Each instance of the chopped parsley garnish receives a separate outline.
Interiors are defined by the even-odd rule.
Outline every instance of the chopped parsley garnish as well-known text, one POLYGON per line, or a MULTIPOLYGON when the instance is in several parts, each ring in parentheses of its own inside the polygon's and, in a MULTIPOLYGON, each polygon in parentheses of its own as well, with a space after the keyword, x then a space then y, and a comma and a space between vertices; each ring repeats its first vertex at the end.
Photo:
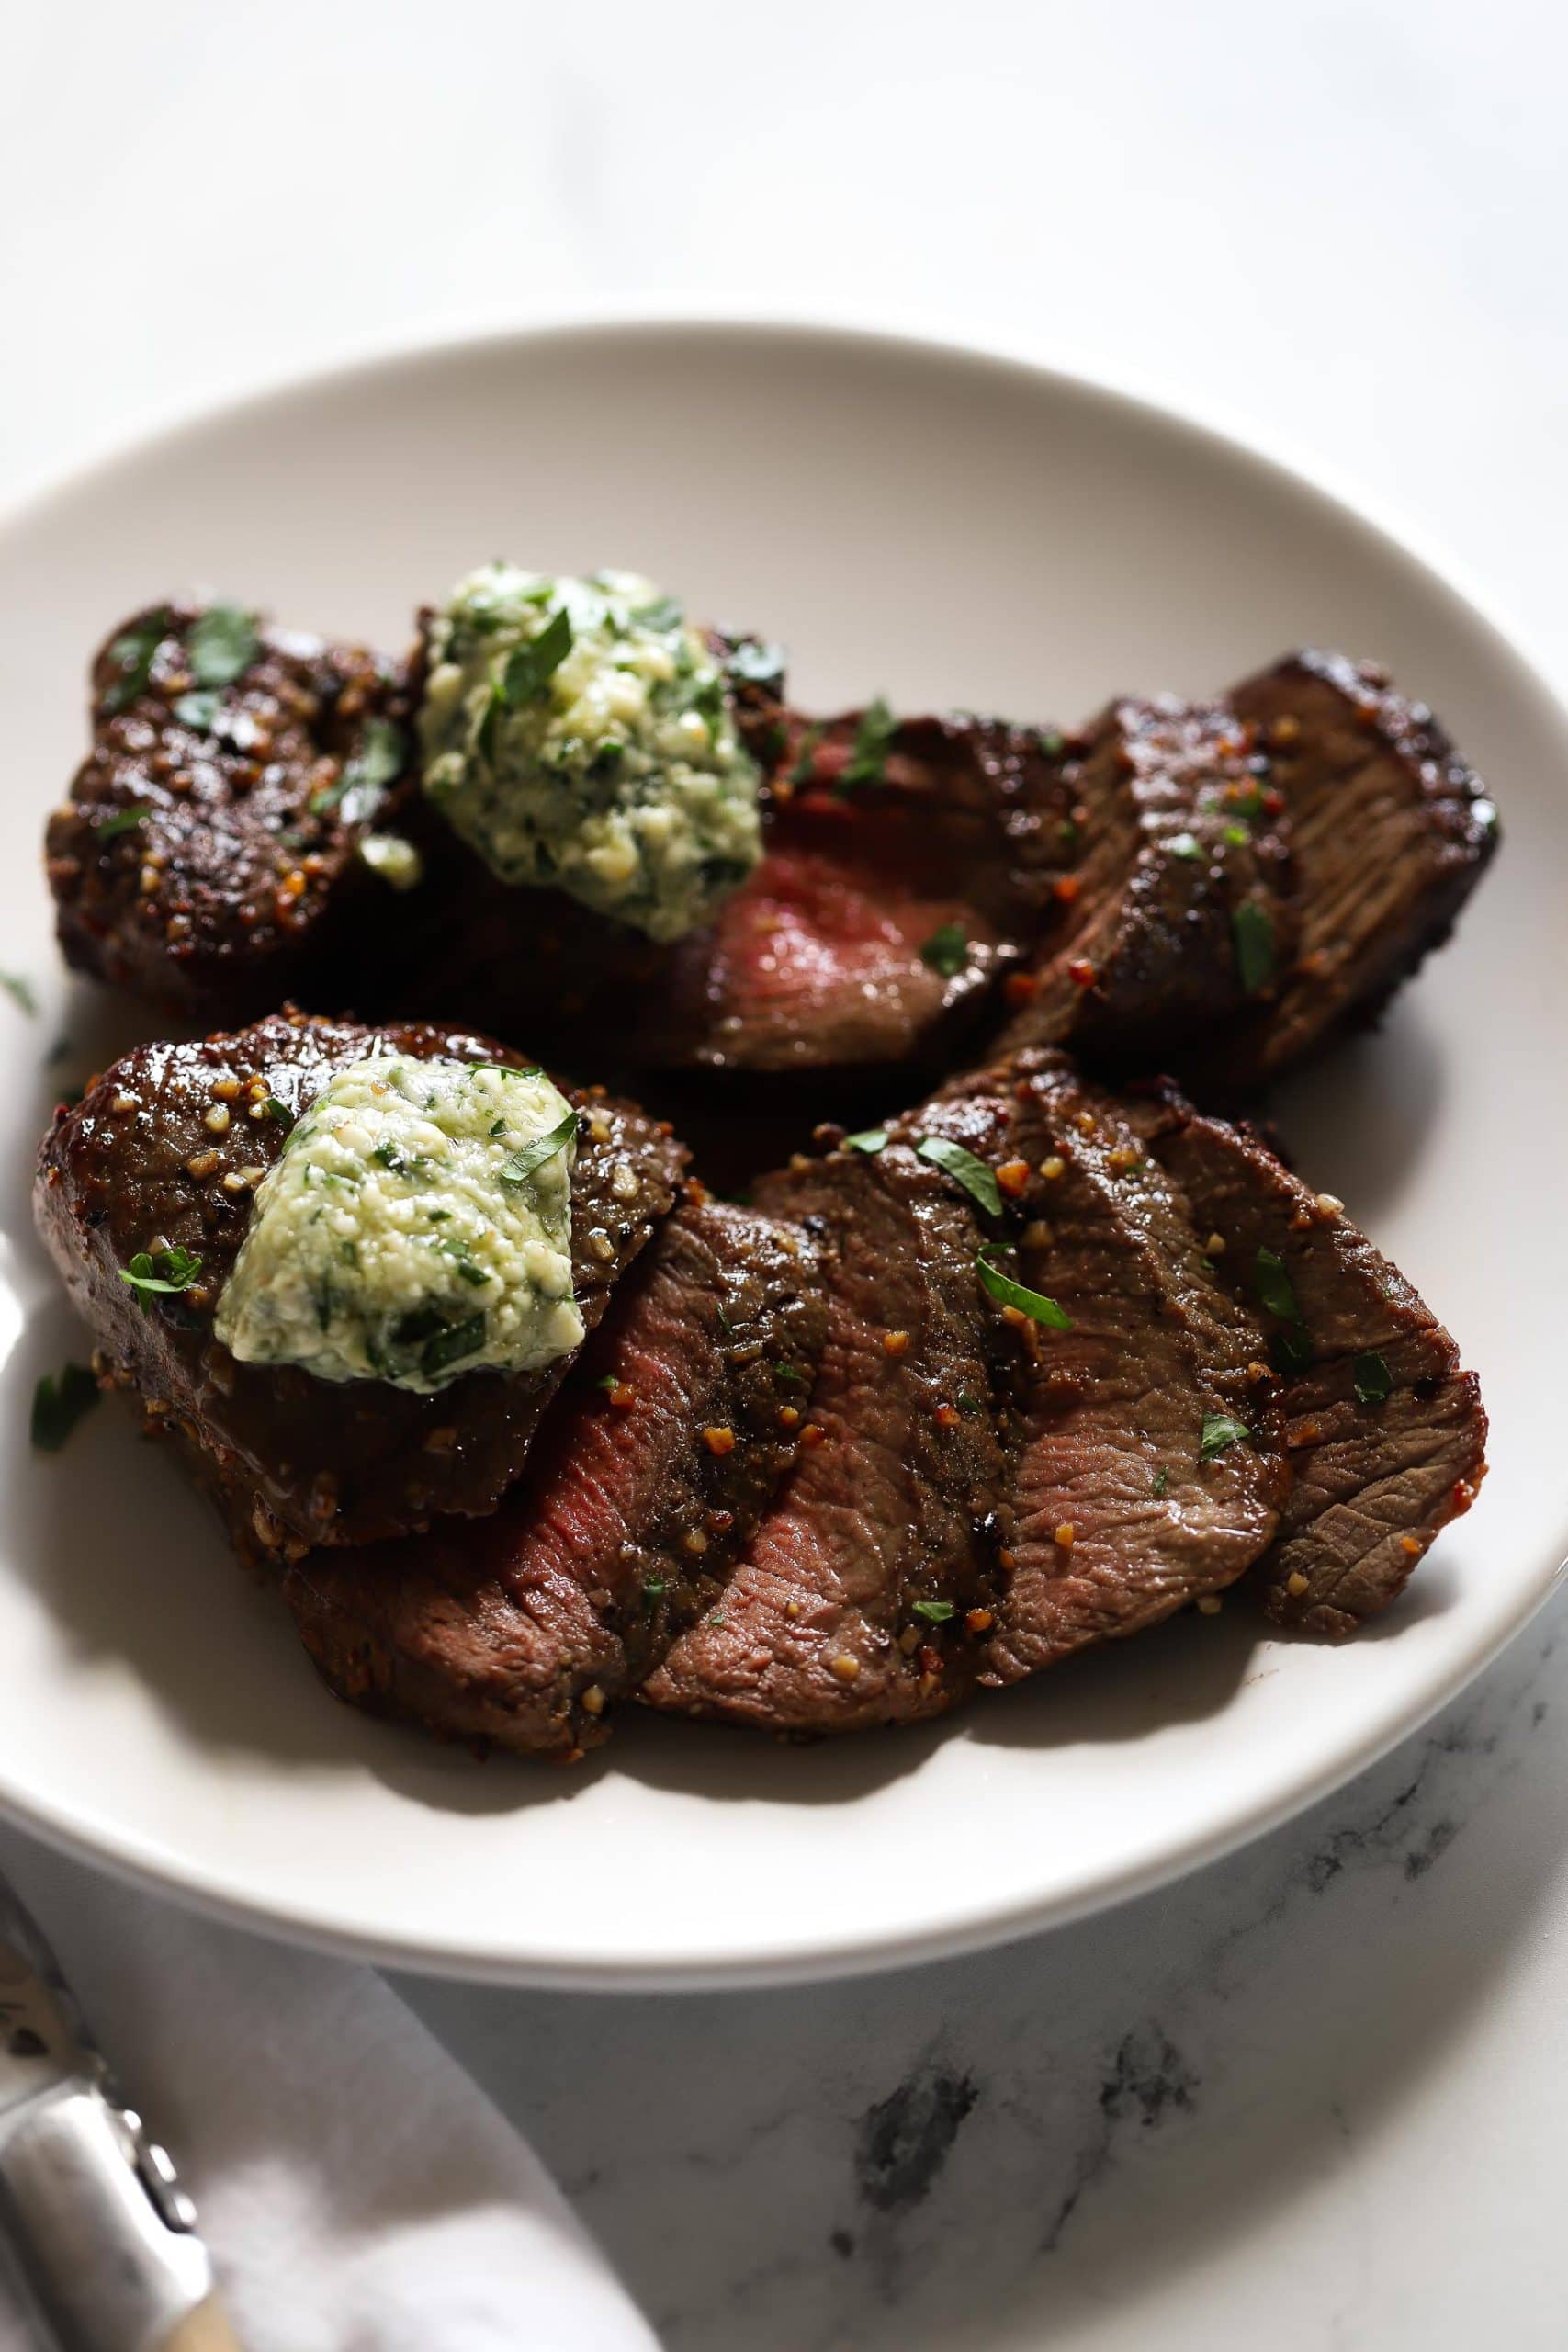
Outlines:
POLYGON ((1249 1440, 1251 1433, 1247 1425, 1227 1415, 1205 1415, 1202 1421, 1199 1454, 1200 1461, 1207 1461, 1216 1456, 1236 1442, 1249 1440))
POLYGON ((1152 1493, 1156 1498, 1164 1497, 1168 1486, 1168 1471, 1163 1466, 1155 1472, 1152 1482, 1152 1493))
POLYGON ((976 1253, 976 1267, 983 1289, 1002 1305, 1014 1307, 1032 1319, 1057 1331, 1072 1329, 1072 1319, 1055 1300, 1031 1289, 1004 1273, 990 1261, 991 1245, 987 1245, 976 1253))
POLYGON ((951 921, 938 927, 921 944, 919 951, 921 961, 943 978, 953 978, 964 969, 968 960, 969 944, 963 925, 956 921, 951 921))
POLYGON ((795 758, 789 771, 787 781, 794 785, 801 785, 808 782, 813 775, 816 752, 821 741, 824 730, 819 724, 806 729, 799 740, 795 758))
POLYGON ((668 595, 631 611, 630 619, 638 626, 651 631, 667 631, 679 628, 683 618, 683 608, 678 600, 668 595))
POLYGON ((30 1422, 30 1443, 39 1450, 54 1453, 62 1449, 82 1418, 99 1401, 98 1385, 90 1370, 74 1363, 67 1363, 57 1375, 46 1374, 38 1381, 32 1402, 30 1422))
POLYGON ((197 687, 220 688, 235 681, 255 660, 261 649, 252 615, 234 605, 215 605, 200 615, 193 624, 186 638, 186 655, 197 687))
POLYGON ((0 986, 24 1013, 35 1016, 39 1008, 36 995, 30 983, 24 976, 0 972, 0 986))
POLYGON ((404 1176, 413 1173, 419 1162, 404 1156, 391 1140, 385 1140, 373 1148, 368 1156, 370 1159, 396 1175, 404 1176))
POLYGON ((1184 861, 1198 861, 1202 855, 1201 847, 1196 837, 1190 831, 1182 831, 1171 837, 1167 845, 1171 854, 1184 861))
POLYGON ((620 1387, 621 1382, 616 1374, 610 1373, 598 1377, 592 1384, 597 1389, 606 1394, 612 1394, 620 1387))
POLYGON ((1058 730, 1038 730, 1037 738, 1041 751, 1050 757, 1059 756, 1065 749, 1065 738, 1058 730))
POLYGON ((400 775, 406 756, 403 731, 395 722, 378 716, 367 720, 355 752, 345 763, 337 782, 312 794, 310 805, 312 814, 324 815, 336 809, 344 824, 365 823, 376 813, 388 787, 400 775))
POLYGON ((1313 1342, 1303 1329, 1282 1329, 1272 1334, 1269 1344, 1270 1359, 1276 1371, 1285 1374, 1300 1372, 1308 1368, 1314 1360, 1315 1351, 1313 1342))
POLYGON ((773 1368, 775 1379, 787 1385, 805 1386, 808 1385, 806 1375, 799 1369, 781 1362, 773 1363, 773 1368))
POLYGON ((134 1254, 128 1266, 120 1270, 120 1278, 136 1291, 141 1309, 146 1312, 153 1295, 173 1295, 185 1291, 194 1283, 204 1261, 180 1246, 152 1253, 143 1251, 134 1254))
POLYGON ((1302 1318, 1289 1273, 1280 1255, 1264 1246, 1258 1246, 1255 1261, 1255 1284, 1259 1300, 1268 1311, 1286 1322, 1299 1323, 1302 1318))
POLYGON ((522 1186, 548 1160, 564 1148, 577 1129, 577 1113, 570 1110, 554 1128, 532 1141, 509 1157, 499 1170, 499 1182, 507 1186, 522 1186))
POLYGON ((1250 996, 1270 988, 1276 973, 1274 926, 1267 910, 1254 899, 1240 902, 1232 911, 1232 932, 1237 971, 1244 991, 1250 996))
POLYGON ((488 1131, 489 1135, 491 1138, 499 1137, 506 1132, 507 1124, 504 1117, 498 1117, 491 1125, 488 1131))
POLYGON ((1060 820, 1057 829, 1059 842, 1063 848, 1070 852, 1077 846, 1080 836, 1080 827, 1073 818, 1060 820))
POLYGON ((532 700, 542 693, 572 649, 573 634, 570 613, 563 607, 554 613, 537 636, 515 647, 508 658, 500 682, 503 705, 513 707, 532 700))
POLYGON ((1255 784, 1240 794, 1226 797, 1225 806, 1238 817, 1254 822, 1264 814, 1264 804, 1261 788, 1255 784))
POLYGON ((726 666, 734 676, 747 683, 761 685, 773 685, 782 682, 784 666, 784 650, 778 644, 753 639, 743 639, 732 647, 726 659, 726 666))
POLYGON ((667 1580, 660 1577, 648 1577, 643 1580, 641 1589, 645 1607, 651 1611, 668 1589, 667 1580))
POLYGON ((105 820, 93 829, 96 842, 106 842, 135 830, 141 826, 151 812, 151 803, 140 802, 115 809, 105 820))
POLYGON ((1227 845, 1237 846, 1245 845, 1250 838, 1247 829, 1241 824, 1227 824, 1223 830, 1223 837, 1227 845))
POLYGON ((102 699, 104 711, 112 717, 124 709, 147 689, 155 653, 169 628, 170 616, 165 608, 159 608, 136 628, 125 632, 113 642, 108 651, 119 673, 105 692, 102 699))
POLYGON ((438 1331, 425 1345, 421 1355, 421 1369, 427 1377, 478 1351, 484 1344, 487 1324, 486 1314, 482 1311, 461 1323, 438 1331))
POLYGON ((883 1151, 889 1140, 887 1130, 882 1127, 874 1127, 845 1136, 843 1148, 874 1157, 883 1151))
POLYGON ((880 695, 862 713, 852 742, 850 759, 840 775, 834 789, 842 796, 863 786, 880 782, 884 777, 887 754, 898 725, 885 699, 880 695))
POLYGON ((980 1207, 992 1216, 1001 1215, 1001 1197, 995 1171, 964 1147, 942 1136, 921 1136, 916 1147, 917 1156, 938 1167, 953 1178, 980 1207))
POLYGON ((173 706, 174 716, 182 724, 197 731, 211 732, 221 705, 221 694, 214 689, 199 689, 186 693, 176 698, 173 706))
POLYGON ((265 1108, 268 1116, 282 1123, 286 1131, 291 1129, 296 1123, 297 1114, 278 1098, 269 1094, 265 1100, 265 1108))
POLYGON ((1393 1384, 1391 1371, 1384 1357, 1379 1351, 1366 1351, 1357 1355, 1352 1362, 1352 1378, 1355 1396, 1360 1404, 1369 1406, 1384 1403, 1392 1392, 1393 1384))
POLYGON ((913 1605, 913 1614, 934 1625, 947 1623, 957 1614, 956 1604, 947 1600, 918 1600, 913 1605))

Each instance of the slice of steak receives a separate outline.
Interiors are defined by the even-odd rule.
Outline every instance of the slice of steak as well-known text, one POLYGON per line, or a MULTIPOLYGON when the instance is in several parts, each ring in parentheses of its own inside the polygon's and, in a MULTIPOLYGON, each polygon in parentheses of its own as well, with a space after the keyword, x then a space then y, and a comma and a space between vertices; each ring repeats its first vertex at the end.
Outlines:
MULTIPOLYGON (((403 1532, 441 1514, 490 1512, 522 1467, 537 1423, 571 1359, 509 1377, 479 1370, 427 1396, 377 1381, 332 1384, 296 1367, 238 1363, 212 1334, 212 1315, 248 1226, 256 1183, 281 1154, 288 1125, 340 1068, 380 1046, 399 1054, 517 1063, 522 1057, 485 1038, 417 1024, 374 1030, 289 1013, 200 1044, 144 1046, 114 1065, 73 1109, 61 1109, 42 1146, 34 1204, 39 1229, 100 1348, 155 1418, 175 1419, 270 1548, 363 1542, 403 1532), (120 1270, 141 1250, 183 1248, 202 1260, 196 1285, 141 1308, 120 1270)), ((616 1281, 671 1208, 684 1149, 636 1109, 592 1091, 570 1097, 580 1108, 580 1145, 572 1182, 572 1253, 576 1294, 588 1329, 600 1320, 616 1281)))
MULTIPOLYGON (((976 1280, 976 1256, 986 1231, 954 1178, 915 1152, 910 1125, 875 1156, 840 1148, 818 1160, 798 1159, 758 1188, 768 1211, 801 1220, 827 1249, 828 1334, 795 1468, 716 1605, 675 1644, 642 1689, 645 1702, 664 1710, 798 1734, 845 1731, 936 1714, 973 1685, 995 1601, 999 1498, 1010 1467, 999 1406, 1015 1340, 976 1280)), ((1007 1158, 1011 1106, 979 1100, 933 1108, 919 1132, 942 1133, 991 1163, 1007 1158)))
POLYGON ((1179 1197, 1112 1099, 1087 1084, 1061 1057, 1036 1053, 954 1088, 1009 1089, 1014 1101, 1015 1204, 1024 1221, 1017 1251, 1022 1282, 1067 1314, 1070 1329, 1043 1328, 1019 1397, 1021 1434, 1012 1482, 1004 1588, 985 1679, 1010 1683, 1089 1643, 1132 1634, 1191 1600, 1229 1585, 1261 1555, 1274 1532, 1286 1476, 1266 1406, 1267 1368, 1256 1363, 1257 1329, 1213 1283, 1179 1197))
POLYGON ((345 1700, 455 1736, 488 1740, 522 1752, 575 1753, 607 1736, 609 1709, 718 1596, 729 1564, 750 1537, 795 1446, 789 1425, 803 1419, 825 1325, 818 1252, 797 1227, 714 1202, 681 1205, 660 1229, 570 1377, 526 1473, 490 1520, 442 1526, 399 1544, 310 1554, 289 1571, 284 1589, 308 1648, 328 1683, 345 1700))
POLYGON ((92 673, 93 748, 47 828, 46 853, 62 948, 72 966, 203 1021, 245 1019, 297 993, 332 1000, 355 991, 382 956, 393 895, 358 853, 372 821, 396 818, 413 789, 406 777, 410 684, 401 667, 363 648, 261 628, 231 609, 170 604, 132 616, 97 655, 92 673), (220 687, 200 681, 240 664, 220 687))
POLYGON ((763 863, 708 928, 680 944, 637 1026, 632 1055, 645 1064, 769 1072, 927 1063, 952 1046, 1004 974, 1028 954, 1053 901, 1053 884, 1066 862, 1057 737, 985 719, 921 718, 883 724, 876 713, 853 713, 804 729, 797 719, 775 787, 763 863))
POLYGON ((1276 1397, 1294 1477, 1265 1567, 1268 1611, 1278 1621, 1332 1636, 1347 1635, 1395 1598, 1441 1528, 1469 1507, 1483 1473, 1487 1423, 1474 1374, 1462 1371, 1455 1343, 1400 1272, 1356 1229, 1336 1200, 1313 1194, 1253 1133, 1198 1114, 1169 1091, 1134 1113, 1141 1132, 1216 1246, 1215 1272, 1238 1304, 1247 1304, 1263 1325, 1280 1377, 1276 1397))
POLYGON ((1213 1060, 1214 1071, 1237 1087, 1268 1080, 1345 1028, 1371 1019, 1394 989, 1446 936, 1497 845, 1496 810, 1429 710, 1397 693, 1381 669, 1335 653, 1308 650, 1295 654, 1236 687, 1231 700, 1257 732, 1270 763, 1269 780, 1284 800, 1301 926, 1296 952, 1281 961, 1281 986, 1272 1005, 1241 1028, 1213 1060))
POLYGON ((1064 909, 1032 974, 1009 984, 1019 1009, 1001 1040, 1004 1050, 1066 1045, 1100 1063, 1148 1069, 1197 1038, 1205 1043, 1258 1002, 1272 999, 1294 937, 1295 917, 1284 889, 1289 864, 1278 828, 1279 801, 1256 747, 1256 729, 1225 703, 1187 704, 1164 696, 1115 701, 1074 748, 1066 774, 1077 865, 1060 892, 1064 909))

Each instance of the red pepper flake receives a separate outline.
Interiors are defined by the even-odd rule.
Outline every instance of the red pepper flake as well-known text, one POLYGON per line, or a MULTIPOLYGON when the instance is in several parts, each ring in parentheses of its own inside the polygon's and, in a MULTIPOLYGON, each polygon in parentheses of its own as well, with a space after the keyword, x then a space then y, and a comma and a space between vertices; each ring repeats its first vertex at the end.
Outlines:
POLYGON ((635 1404, 637 1392, 630 1384, 616 1380, 607 1390, 608 1402, 612 1408, 621 1412, 629 1411, 635 1404))
POLYGON ((1027 1191, 1031 1173, 1029 1165, 1024 1159, 1012 1159, 1001 1164, 995 1171, 998 1188, 1009 1196, 1014 1198, 1020 1197, 1027 1191))
POLYGON ((734 1513, 721 1510, 712 1510, 706 1515, 706 1522, 710 1531, 716 1534, 723 1534, 731 1531, 735 1523, 734 1513))
POLYGON ((1079 897, 1082 888, 1081 878, 1076 875, 1066 875, 1059 877, 1053 883, 1053 895, 1060 903, 1070 904, 1079 897))
POLYGON ((716 1457, 728 1455, 735 1449, 736 1440, 733 1429, 727 1425, 706 1427, 703 1432, 704 1442, 711 1454, 716 1457))
POLYGON ((827 1433, 823 1426, 815 1422, 807 1422, 800 1431, 800 1443, 804 1446, 815 1448, 825 1443, 827 1433))
POLYGON ((1419 1555, 1423 1546, 1418 1539, 1408 1534, 1401 1538, 1401 1549, 1413 1558, 1419 1555))
POLYGON ((975 1608, 967 1611, 964 1619, 966 1629, 973 1634, 979 1634, 990 1629, 994 1622, 994 1611, 985 1608, 975 1608))
POLYGON ((1271 786, 1263 789, 1260 796, 1262 806, 1267 814, 1277 815, 1282 813, 1286 806, 1285 797, 1279 787, 1271 786))
POLYGON ((1091 962, 1084 958, 1074 958, 1067 965, 1067 976, 1074 984, 1086 989, 1095 987, 1097 980, 1097 974, 1091 962))
POLYGON ((1008 976, 1003 984, 1003 997, 1010 1005, 1019 1006, 1027 1003, 1038 993, 1039 982, 1033 974, 1016 970, 1008 976))
POLYGON ((1016 1555, 1012 1550, 1003 1547, 998 1549, 998 1563, 1005 1572, 1011 1573, 1016 1567, 1016 1555))
POLYGON ((942 1673, 944 1662, 942 1652, 927 1643, 921 1645, 917 1654, 917 1660, 923 1676, 936 1677, 942 1673))
POLYGON ((939 1427, 949 1430, 960 1427, 962 1420, 962 1415, 956 1407, 947 1402, 935 1407, 933 1418, 939 1427))
POLYGON ((906 1352, 909 1345, 910 1334, 905 1330, 890 1330, 884 1333, 882 1342, 885 1352, 890 1357, 898 1357, 906 1352))
POLYGON ((800 1424, 801 1417, 799 1409, 793 1406, 785 1405, 779 1409, 777 1417, 780 1425, 787 1430, 794 1430, 800 1424))

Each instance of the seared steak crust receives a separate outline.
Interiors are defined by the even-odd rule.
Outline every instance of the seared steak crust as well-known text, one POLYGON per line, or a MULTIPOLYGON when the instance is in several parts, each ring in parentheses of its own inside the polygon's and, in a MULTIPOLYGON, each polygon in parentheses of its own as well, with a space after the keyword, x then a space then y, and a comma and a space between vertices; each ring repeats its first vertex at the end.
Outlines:
MULTIPOLYGON (((437 1514, 490 1512, 523 1465, 536 1425, 570 1361, 508 1377, 479 1371, 428 1396, 379 1382, 326 1383, 296 1367, 239 1363, 212 1336, 212 1314, 250 1220, 255 1184, 281 1154, 288 1122, 267 1110, 270 1102, 297 1115, 339 1068, 382 1044, 400 1054, 517 1063, 522 1057, 484 1037, 414 1024, 375 1030, 290 1013, 202 1043, 142 1046, 114 1066, 73 1109, 61 1109, 42 1147, 34 1204, 40 1231, 100 1348, 158 1421, 172 1419, 209 1458, 209 1474, 265 1546, 362 1543, 422 1526, 437 1514), (139 1250, 182 1247, 202 1259, 197 1284, 143 1311, 119 1272, 139 1250), (209 1122, 227 1112, 223 1133, 209 1122)), ((592 1092, 570 1096, 581 1112, 572 1221, 575 1290, 588 1328, 599 1321, 616 1282, 671 1207, 684 1150, 635 1109, 592 1092)))
POLYGON ((1095 1060, 1146 1069, 1198 1034, 1206 1037, 1272 991, 1294 935, 1295 917, 1285 893, 1288 862, 1278 827, 1278 800, 1256 751, 1255 731, 1224 703, 1190 705, 1162 696, 1115 701, 1074 748, 1065 775, 1077 860, 1059 920, 1029 981, 1014 984, 1021 1003, 1001 1040, 1005 1051, 1038 1045, 1068 1046, 1095 1060))
POLYGON ((99 652, 93 666, 93 748, 47 828, 46 854, 62 952, 73 967, 203 1020, 246 1019, 294 994, 351 994, 378 953, 378 926, 392 910, 391 893, 357 855, 372 796, 383 820, 410 797, 407 783, 384 779, 377 793, 345 791, 345 764, 366 750, 367 723, 383 721, 378 749, 407 751, 410 684, 398 665, 363 648, 268 628, 259 633, 255 658, 229 685, 205 695, 195 688, 188 639, 204 608, 173 604, 133 616, 99 652), (130 672, 113 650, 134 639, 146 650, 130 672))
POLYGON ((411 1718, 444 1735, 487 1740, 524 1752, 574 1752, 606 1736, 612 1702, 644 1676, 719 1594, 729 1564, 750 1537, 795 1453, 826 1323, 816 1250, 799 1229, 731 1206, 683 1204, 662 1227, 575 1369, 548 1424, 549 1438, 494 1516, 475 1526, 442 1526, 398 1544, 310 1554, 289 1571, 284 1589, 311 1657, 338 1694, 376 1712, 411 1718))
MULTIPOLYGON (((965 1692, 982 1659, 977 1627, 989 1623, 1002 1531, 995 1507, 1008 1482, 1007 1442, 999 1407, 1013 1339, 976 1281, 976 1252, 984 1234, 959 1186, 910 1147, 919 1123, 874 1156, 846 1149, 795 1163, 758 1188, 766 1209, 801 1221, 827 1250, 828 1333, 797 1463, 714 1610, 678 1641, 643 1688, 647 1702, 665 1710, 795 1732, 840 1731, 935 1714, 965 1692)), ((954 1107, 932 1123, 990 1160, 1005 1156, 1008 1107, 989 1102, 954 1107)))
POLYGON ((1297 952, 1274 1003, 1213 1057, 1212 1068, 1234 1087, 1252 1086, 1277 1074, 1344 1028, 1373 1018, 1394 989, 1445 937, 1497 846, 1496 810, 1427 707, 1398 694, 1379 667, 1329 652, 1305 650, 1235 688, 1232 700, 1268 755, 1272 783, 1283 800, 1301 925, 1297 952))
POLYGON ((1258 1319, 1281 1376, 1274 1385, 1283 1440, 1295 1476, 1264 1566, 1269 1615, 1323 1635, 1343 1636, 1393 1600, 1442 1527, 1468 1508, 1483 1474, 1487 1422, 1474 1374, 1462 1370, 1455 1343, 1401 1273, 1371 1245, 1329 1196, 1314 1196, 1250 1131, 1196 1114, 1179 1097, 1168 1092, 1133 1112, 1142 1135, 1199 1220, 1224 1246, 1214 1261, 1217 1280, 1258 1319), (1270 1259, 1284 1270, 1284 1290, 1268 1265, 1270 1259), (1269 1312, 1266 1296, 1295 1312, 1269 1312))
POLYGON ((1021 1279, 1068 1314, 1070 1330, 1043 1329, 1022 1371, 1004 1586, 985 1679, 1010 1683, 1088 1644, 1133 1633, 1187 1602, 1230 1584, 1258 1557, 1273 1535, 1287 1476, 1262 1396, 1254 1326, 1215 1287, 1182 1205, 1111 1098, 1085 1083, 1063 1057, 1037 1052, 955 1087, 1007 1092, 1016 1107, 1010 1142, 1025 1179, 1017 1200, 1021 1279), (1205 1422, 1241 1421, 1250 1434, 1205 1454, 1205 1422))

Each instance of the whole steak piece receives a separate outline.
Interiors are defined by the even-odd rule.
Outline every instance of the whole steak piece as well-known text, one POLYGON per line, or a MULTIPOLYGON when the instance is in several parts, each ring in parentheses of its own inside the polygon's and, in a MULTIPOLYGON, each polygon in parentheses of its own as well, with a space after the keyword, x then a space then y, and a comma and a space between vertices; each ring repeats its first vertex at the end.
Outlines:
POLYGON ((1272 1396, 1294 1476, 1263 1571, 1269 1612, 1279 1622, 1333 1637, 1348 1634, 1394 1600, 1442 1527, 1469 1508, 1483 1475, 1487 1421, 1474 1374, 1462 1370, 1455 1343, 1402 1274, 1357 1230, 1336 1198, 1314 1194, 1250 1131, 1199 1115, 1171 1091, 1131 1113, 1149 1148, 1215 1246, 1215 1276, 1262 1327, 1262 1347, 1278 1374, 1272 1396))
POLYGON ((525 1752, 572 1756, 606 1736, 612 1709, 716 1600, 795 1454, 826 1325, 818 1252, 798 1227, 714 1202, 682 1203, 661 1227, 570 1377, 526 1471, 493 1517, 481 1522, 449 1523, 396 1544, 310 1554, 289 1571, 283 1589, 309 1650, 330 1686, 353 1702, 437 1731, 525 1752))
MULTIPOLYGON (((107 1070, 75 1108, 60 1110, 41 1148, 34 1202, 39 1228, 98 1346, 122 1383, 138 1390, 154 1427, 173 1427, 231 1515, 248 1521, 262 1549, 281 1552, 399 1535, 440 1515, 489 1513, 523 1466, 540 1418, 572 1359, 507 1377, 479 1370, 428 1396, 378 1381, 325 1382, 295 1366, 239 1363, 213 1335, 213 1313, 251 1219, 256 1185, 281 1154, 288 1126, 338 1070, 378 1046, 404 1056, 519 1064, 522 1057, 485 1037, 415 1024, 374 1030, 290 1012, 197 1044, 141 1046, 107 1070), (142 1309, 120 1272, 139 1251, 186 1250, 202 1261, 195 1283, 142 1309)), ((601 1319, 616 1283, 672 1205, 684 1148, 636 1109, 592 1091, 568 1095, 580 1113, 578 1157, 572 1181, 572 1261, 576 1297, 589 1330, 601 1319)))
POLYGON ((359 853, 372 824, 398 815, 410 800, 410 683, 400 666, 363 648, 259 627, 233 608, 170 604, 134 615, 99 651, 92 670, 93 747, 47 829, 46 855, 62 953, 73 967, 200 1021, 244 1020, 297 995, 332 1002, 375 994, 375 977, 386 956, 393 894, 359 853))

